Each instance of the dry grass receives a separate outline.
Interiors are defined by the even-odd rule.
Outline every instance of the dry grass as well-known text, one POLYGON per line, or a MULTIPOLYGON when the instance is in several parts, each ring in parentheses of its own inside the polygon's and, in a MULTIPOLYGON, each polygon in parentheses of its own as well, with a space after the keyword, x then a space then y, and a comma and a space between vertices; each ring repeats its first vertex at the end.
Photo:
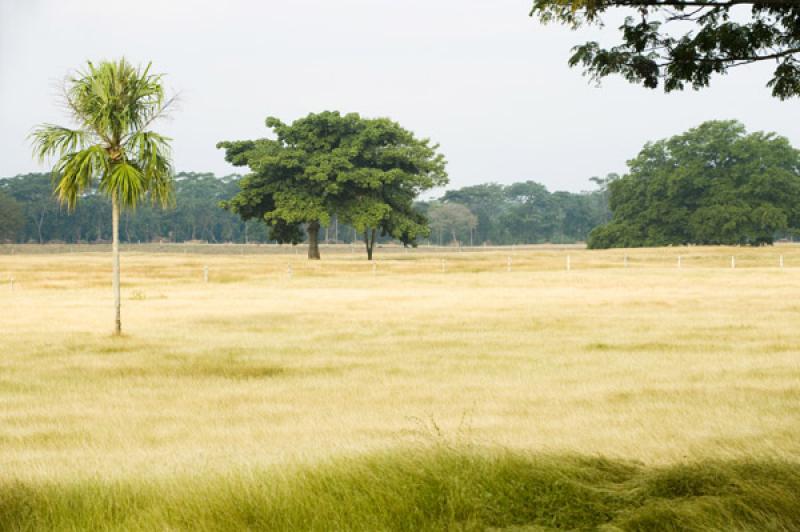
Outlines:
POLYGON ((129 252, 123 256, 123 339, 111 338, 110 258, 103 253, 33 254, 18 246, 13 254, 0 254, 0 469, 5 477, 27 482, 154 478, 253 470, 273 464, 299 463, 396 447, 432 437, 537 452, 599 455, 662 466, 703 459, 774 459, 796 461, 800 455, 800 258, 800 247, 783 246, 769 249, 686 248, 665 250, 593 251, 551 248, 515 249, 511 273, 506 271, 510 250, 459 253, 395 252, 379 255, 376 274, 360 254, 350 256, 348 248, 310 264, 297 254, 201 254, 129 252), (210 283, 202 283, 204 264, 210 267, 210 283), (784 254, 786 269, 777 269, 778 254, 784 254), (12 293, 5 280, 10 275, 17 281, 12 293), (730 269, 730 255, 737 255, 737 270, 730 269), (564 269, 567 254, 571 256, 572 272, 564 269))

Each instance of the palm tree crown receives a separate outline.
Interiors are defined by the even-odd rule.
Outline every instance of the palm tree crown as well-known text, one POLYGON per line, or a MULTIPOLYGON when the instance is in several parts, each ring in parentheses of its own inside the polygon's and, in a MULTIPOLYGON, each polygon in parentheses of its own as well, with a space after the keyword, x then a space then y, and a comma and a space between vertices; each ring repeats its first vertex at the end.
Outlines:
POLYGON ((73 129, 51 124, 41 124, 32 134, 35 155, 42 161, 49 156, 56 156, 58 160, 53 170, 56 195, 73 210, 83 190, 95 186, 125 207, 133 208, 149 194, 151 200, 166 206, 171 200, 173 187, 169 143, 170 139, 147 129, 154 120, 163 114, 169 102, 165 98, 160 75, 150 73, 150 64, 143 69, 134 67, 124 59, 115 62, 105 61, 96 66, 89 62, 85 71, 80 71, 69 80, 65 92, 66 104, 78 127, 73 129))

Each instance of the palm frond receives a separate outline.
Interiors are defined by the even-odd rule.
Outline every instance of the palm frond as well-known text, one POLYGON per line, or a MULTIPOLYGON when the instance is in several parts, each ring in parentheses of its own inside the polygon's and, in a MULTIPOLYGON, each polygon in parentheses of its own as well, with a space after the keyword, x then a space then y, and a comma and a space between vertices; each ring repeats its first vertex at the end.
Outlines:
POLYGON ((69 153, 61 157, 57 165, 53 168, 54 191, 61 202, 65 203, 70 210, 74 210, 81 193, 91 187, 96 178, 106 174, 109 168, 109 160, 107 152, 101 146, 95 145, 79 151, 69 153))
POLYGON ((162 74, 151 74, 149 64, 143 69, 135 67, 124 59, 114 62, 103 62, 98 67, 89 62, 88 70, 79 72, 71 81, 71 86, 67 93, 67 100, 77 120, 96 131, 100 136, 109 139, 113 142, 122 142, 129 134, 143 128, 162 112, 165 98, 161 80, 162 74))
POLYGON ((54 156, 60 157, 84 148, 91 139, 91 135, 86 131, 79 129, 71 129, 56 125, 46 123, 35 128, 28 138, 32 141, 34 154, 41 164, 47 157, 54 156))
POLYGON ((169 144, 170 138, 154 132, 144 131, 134 133, 128 140, 125 146, 128 157, 136 162, 137 167, 142 171, 146 188, 149 192, 153 204, 160 204, 163 208, 172 204, 174 183, 172 178, 173 170, 170 161, 171 150, 169 144))
POLYGON ((119 200, 122 207, 133 209, 142 201, 146 194, 146 189, 144 177, 140 169, 133 164, 126 161, 114 164, 110 170, 101 180, 99 186, 100 190, 111 196, 116 196, 119 200))

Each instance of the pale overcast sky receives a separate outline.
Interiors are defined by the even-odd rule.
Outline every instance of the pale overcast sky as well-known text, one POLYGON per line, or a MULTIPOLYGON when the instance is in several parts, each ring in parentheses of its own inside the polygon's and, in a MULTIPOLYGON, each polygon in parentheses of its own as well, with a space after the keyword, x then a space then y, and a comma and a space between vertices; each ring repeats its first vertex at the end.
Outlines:
MULTIPOLYGON (((598 36, 592 30, 573 32, 559 26, 542 26, 527 16, 532 0, 0 0, 0 177, 45 169, 32 160, 26 135, 39 122, 69 123, 58 103, 58 87, 66 75, 89 59, 126 57, 137 63, 152 61, 156 71, 167 73, 166 85, 181 98, 172 118, 155 128, 172 136, 176 170, 228 173, 238 170, 226 164, 216 142, 265 136, 264 118, 270 114, 289 121, 309 113, 329 109, 391 118, 418 134, 438 141, 449 162, 450 188, 490 181, 505 183, 533 179, 555 189, 577 191, 590 188, 589 176, 625 171, 625 161, 634 156, 645 142, 678 133, 709 119, 740 119, 751 130, 775 130, 800 147, 800 100, 781 102, 770 97, 765 85, 770 67, 745 68, 715 82, 711 89, 666 95, 613 79, 598 88, 566 64, 572 45, 598 36)), ((613 39, 613 29, 601 34, 613 39)))

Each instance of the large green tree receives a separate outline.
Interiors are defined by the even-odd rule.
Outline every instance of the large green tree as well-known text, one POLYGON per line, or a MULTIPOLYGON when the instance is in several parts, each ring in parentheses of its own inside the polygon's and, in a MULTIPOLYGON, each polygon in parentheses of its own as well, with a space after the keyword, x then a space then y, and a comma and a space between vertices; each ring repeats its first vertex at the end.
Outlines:
POLYGON ((595 248, 653 246, 689 244, 746 244, 755 245, 771 243, 777 233, 800 227, 800 152, 792 147, 786 138, 766 133, 747 133, 743 125, 734 121, 711 121, 675 137, 647 144, 635 159, 629 161, 630 173, 609 184, 610 204, 613 214, 611 222, 592 231, 588 246, 595 248))
POLYGON ((281 242, 297 243, 303 239, 301 227, 305 226, 309 242, 308 259, 319 259, 318 233, 321 226, 327 226, 334 215, 363 234, 367 255, 371 261, 377 234, 389 235, 413 246, 418 237, 428 234, 425 219, 413 209, 413 199, 424 191, 447 183, 444 158, 427 139, 419 139, 396 123, 386 118, 366 119, 353 112, 345 115, 329 111, 310 115, 287 124, 274 117, 267 118, 266 123, 276 138, 219 143, 218 147, 226 149, 226 161, 238 166, 248 166, 252 171, 240 181, 240 193, 224 205, 246 219, 261 219, 271 226, 271 237, 281 242))
POLYGON ((79 71, 68 80, 64 93, 66 105, 77 127, 71 128, 50 124, 38 126, 32 134, 35 155, 41 160, 55 156, 57 161, 53 169, 53 179, 57 197, 72 210, 86 191, 95 187, 110 199, 112 208, 112 284, 115 312, 114 335, 121 335, 119 236, 120 209, 133 209, 147 198, 165 207, 172 197, 173 183, 168 138, 149 130, 150 124, 164 114, 167 104, 162 84, 162 75, 150 73, 150 65, 144 68, 134 66, 124 59, 116 61, 104 61, 97 65, 89 62, 85 70, 79 71))
POLYGON ((783 99, 800 95, 800 3, 796 0, 534 0, 531 14, 546 22, 558 22, 574 28, 600 23, 615 10, 627 15, 620 27, 621 42, 615 46, 605 48, 595 41, 576 46, 569 61, 572 66, 581 65, 587 74, 597 80, 610 75, 617 74, 632 82, 654 89, 662 84, 666 91, 682 90, 687 85, 696 88, 708 86, 713 75, 723 75, 733 68, 760 62, 775 64, 773 74, 767 84, 774 96, 783 99))

